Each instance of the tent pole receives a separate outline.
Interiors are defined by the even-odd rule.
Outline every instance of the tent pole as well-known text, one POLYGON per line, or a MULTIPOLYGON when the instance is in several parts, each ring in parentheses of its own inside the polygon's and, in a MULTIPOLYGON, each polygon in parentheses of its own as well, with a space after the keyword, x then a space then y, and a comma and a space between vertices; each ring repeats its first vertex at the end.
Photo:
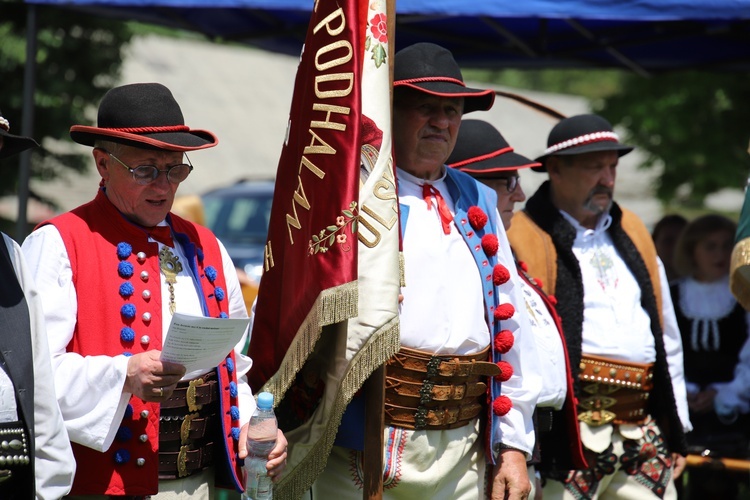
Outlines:
MULTIPOLYGON (((34 126, 34 104, 37 45, 38 38, 37 27, 37 15, 36 6, 32 4, 27 4, 26 47, 26 57, 24 73, 22 116, 22 135, 32 137, 34 126)), ((31 150, 26 150, 20 154, 20 165, 18 181, 18 211, 16 229, 16 241, 22 241, 28 233, 27 220, 27 207, 29 196, 29 187, 31 155, 31 150)))

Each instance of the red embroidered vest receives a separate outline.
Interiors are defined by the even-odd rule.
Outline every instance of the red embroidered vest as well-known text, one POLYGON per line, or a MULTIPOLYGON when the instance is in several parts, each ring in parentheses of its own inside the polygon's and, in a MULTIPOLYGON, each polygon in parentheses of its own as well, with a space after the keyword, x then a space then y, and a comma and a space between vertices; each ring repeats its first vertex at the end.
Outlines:
MULTIPOLYGON (((129 355, 162 348, 161 279, 157 243, 150 242, 144 230, 126 220, 100 190, 95 200, 46 222, 54 225, 62 236, 71 264, 78 301, 78 310, 74 334, 67 350, 84 355, 129 355)), ((77 469, 71 495, 150 495, 158 493, 158 439, 160 406, 132 396, 113 445, 104 453, 73 443, 77 469)), ((220 250, 215 236, 207 229, 170 214, 168 218, 176 240, 181 243, 195 277, 206 317, 228 317, 228 300, 220 250)), ((215 457, 217 465, 225 458, 234 488, 242 488, 240 467, 237 461, 237 441, 239 437, 239 417, 234 352, 232 351, 217 368, 219 378, 226 457, 215 457)))

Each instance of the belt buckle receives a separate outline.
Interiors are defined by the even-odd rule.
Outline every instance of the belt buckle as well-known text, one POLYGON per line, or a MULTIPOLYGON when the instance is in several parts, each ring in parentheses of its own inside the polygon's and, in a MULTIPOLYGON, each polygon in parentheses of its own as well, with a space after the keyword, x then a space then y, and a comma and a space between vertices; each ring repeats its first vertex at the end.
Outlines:
POLYGON ((184 477, 188 476, 187 465, 187 455, 188 447, 183 445, 180 449, 177 459, 177 463, 178 477, 184 477))
POLYGON ((203 405, 196 402, 196 386, 205 384, 203 378, 198 378, 190 381, 187 389, 186 398, 187 403, 188 407, 188 411, 192 413, 202 409, 203 405))
POLYGON ((418 430, 424 429, 427 425, 427 419, 428 409, 423 406, 419 406, 415 414, 415 429, 418 430))
POLYGON ((609 395, 616 391, 618 388, 610 386, 606 386, 602 387, 601 384, 593 384, 584 388, 584 391, 593 395, 579 401, 579 407, 585 410, 587 410, 579 414, 578 419, 592 427, 596 427, 608 424, 615 420, 616 414, 606 409, 616 404, 617 400, 609 395))
POLYGON ((182 422, 180 432, 181 441, 181 445, 185 445, 188 444, 189 440, 190 431, 191 423, 193 419, 198 417, 198 414, 190 413, 185 416, 182 422))
POLYGON ((428 403, 432 400, 432 390, 435 384, 435 383, 428 380, 424 380, 422 386, 419 391, 420 399, 420 405, 424 405, 428 403))

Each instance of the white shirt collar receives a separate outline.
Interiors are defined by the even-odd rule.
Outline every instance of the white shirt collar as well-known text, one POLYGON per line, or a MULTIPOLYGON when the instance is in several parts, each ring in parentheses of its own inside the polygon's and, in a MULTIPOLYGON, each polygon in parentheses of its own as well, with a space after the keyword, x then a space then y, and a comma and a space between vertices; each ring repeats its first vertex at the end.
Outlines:
POLYGON ((397 173, 398 179, 414 184, 418 186, 422 186, 425 184, 436 184, 442 181, 446 178, 447 174, 447 169, 444 165, 442 168, 442 174, 439 178, 432 180, 428 180, 420 178, 409 173, 397 167, 397 173))
POLYGON ((582 226, 578 221, 565 211, 560 209, 559 211, 564 218, 573 226, 577 233, 576 239, 585 242, 596 238, 605 233, 612 223, 612 217, 608 212, 601 215, 598 220, 596 226, 592 229, 582 226))

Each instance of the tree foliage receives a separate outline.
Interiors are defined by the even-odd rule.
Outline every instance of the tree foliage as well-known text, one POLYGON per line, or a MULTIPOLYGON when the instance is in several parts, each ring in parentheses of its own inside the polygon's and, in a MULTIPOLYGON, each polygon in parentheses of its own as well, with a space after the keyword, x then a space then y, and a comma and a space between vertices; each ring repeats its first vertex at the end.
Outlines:
MULTIPOLYGON (((95 106, 106 91, 116 84, 123 59, 122 48, 130 39, 132 33, 124 23, 48 6, 36 6, 38 39, 34 125, 34 136, 40 144, 45 137, 69 140, 68 130, 72 124, 93 124, 96 118, 90 116, 90 106, 95 106)), ((27 6, 19 1, 0 0, 0 76, 3 92, 0 108, 11 124, 11 133, 21 134, 26 38, 27 6)), ((81 171, 87 167, 87 158, 77 154, 51 153, 40 147, 32 152, 32 177, 46 179, 56 178, 66 168, 81 171)), ((9 166, 18 164, 18 156, 3 160, 2 179, 0 186, 0 196, 17 192, 18 170, 9 166)))
POLYGON ((674 202, 699 207, 707 195, 726 187, 743 187, 750 172, 750 156, 747 151, 750 134, 750 88, 740 74, 702 72, 696 71, 659 74, 649 78, 618 70, 554 70, 522 71, 518 70, 490 71, 467 71, 470 78, 526 89, 581 95, 591 99, 593 110, 627 131, 622 139, 647 154, 643 169, 664 165, 656 187, 657 198, 668 204, 674 202))
POLYGON ((695 71, 663 74, 649 79, 628 75, 623 79, 620 91, 604 100, 600 113, 614 123, 621 124, 628 131, 625 139, 647 153, 648 157, 643 167, 647 168, 663 163, 664 168, 657 185, 657 196, 665 202, 677 201, 699 207, 707 195, 726 187, 743 187, 750 172, 750 157, 747 151, 750 134, 750 90, 742 75, 705 73, 695 71))

